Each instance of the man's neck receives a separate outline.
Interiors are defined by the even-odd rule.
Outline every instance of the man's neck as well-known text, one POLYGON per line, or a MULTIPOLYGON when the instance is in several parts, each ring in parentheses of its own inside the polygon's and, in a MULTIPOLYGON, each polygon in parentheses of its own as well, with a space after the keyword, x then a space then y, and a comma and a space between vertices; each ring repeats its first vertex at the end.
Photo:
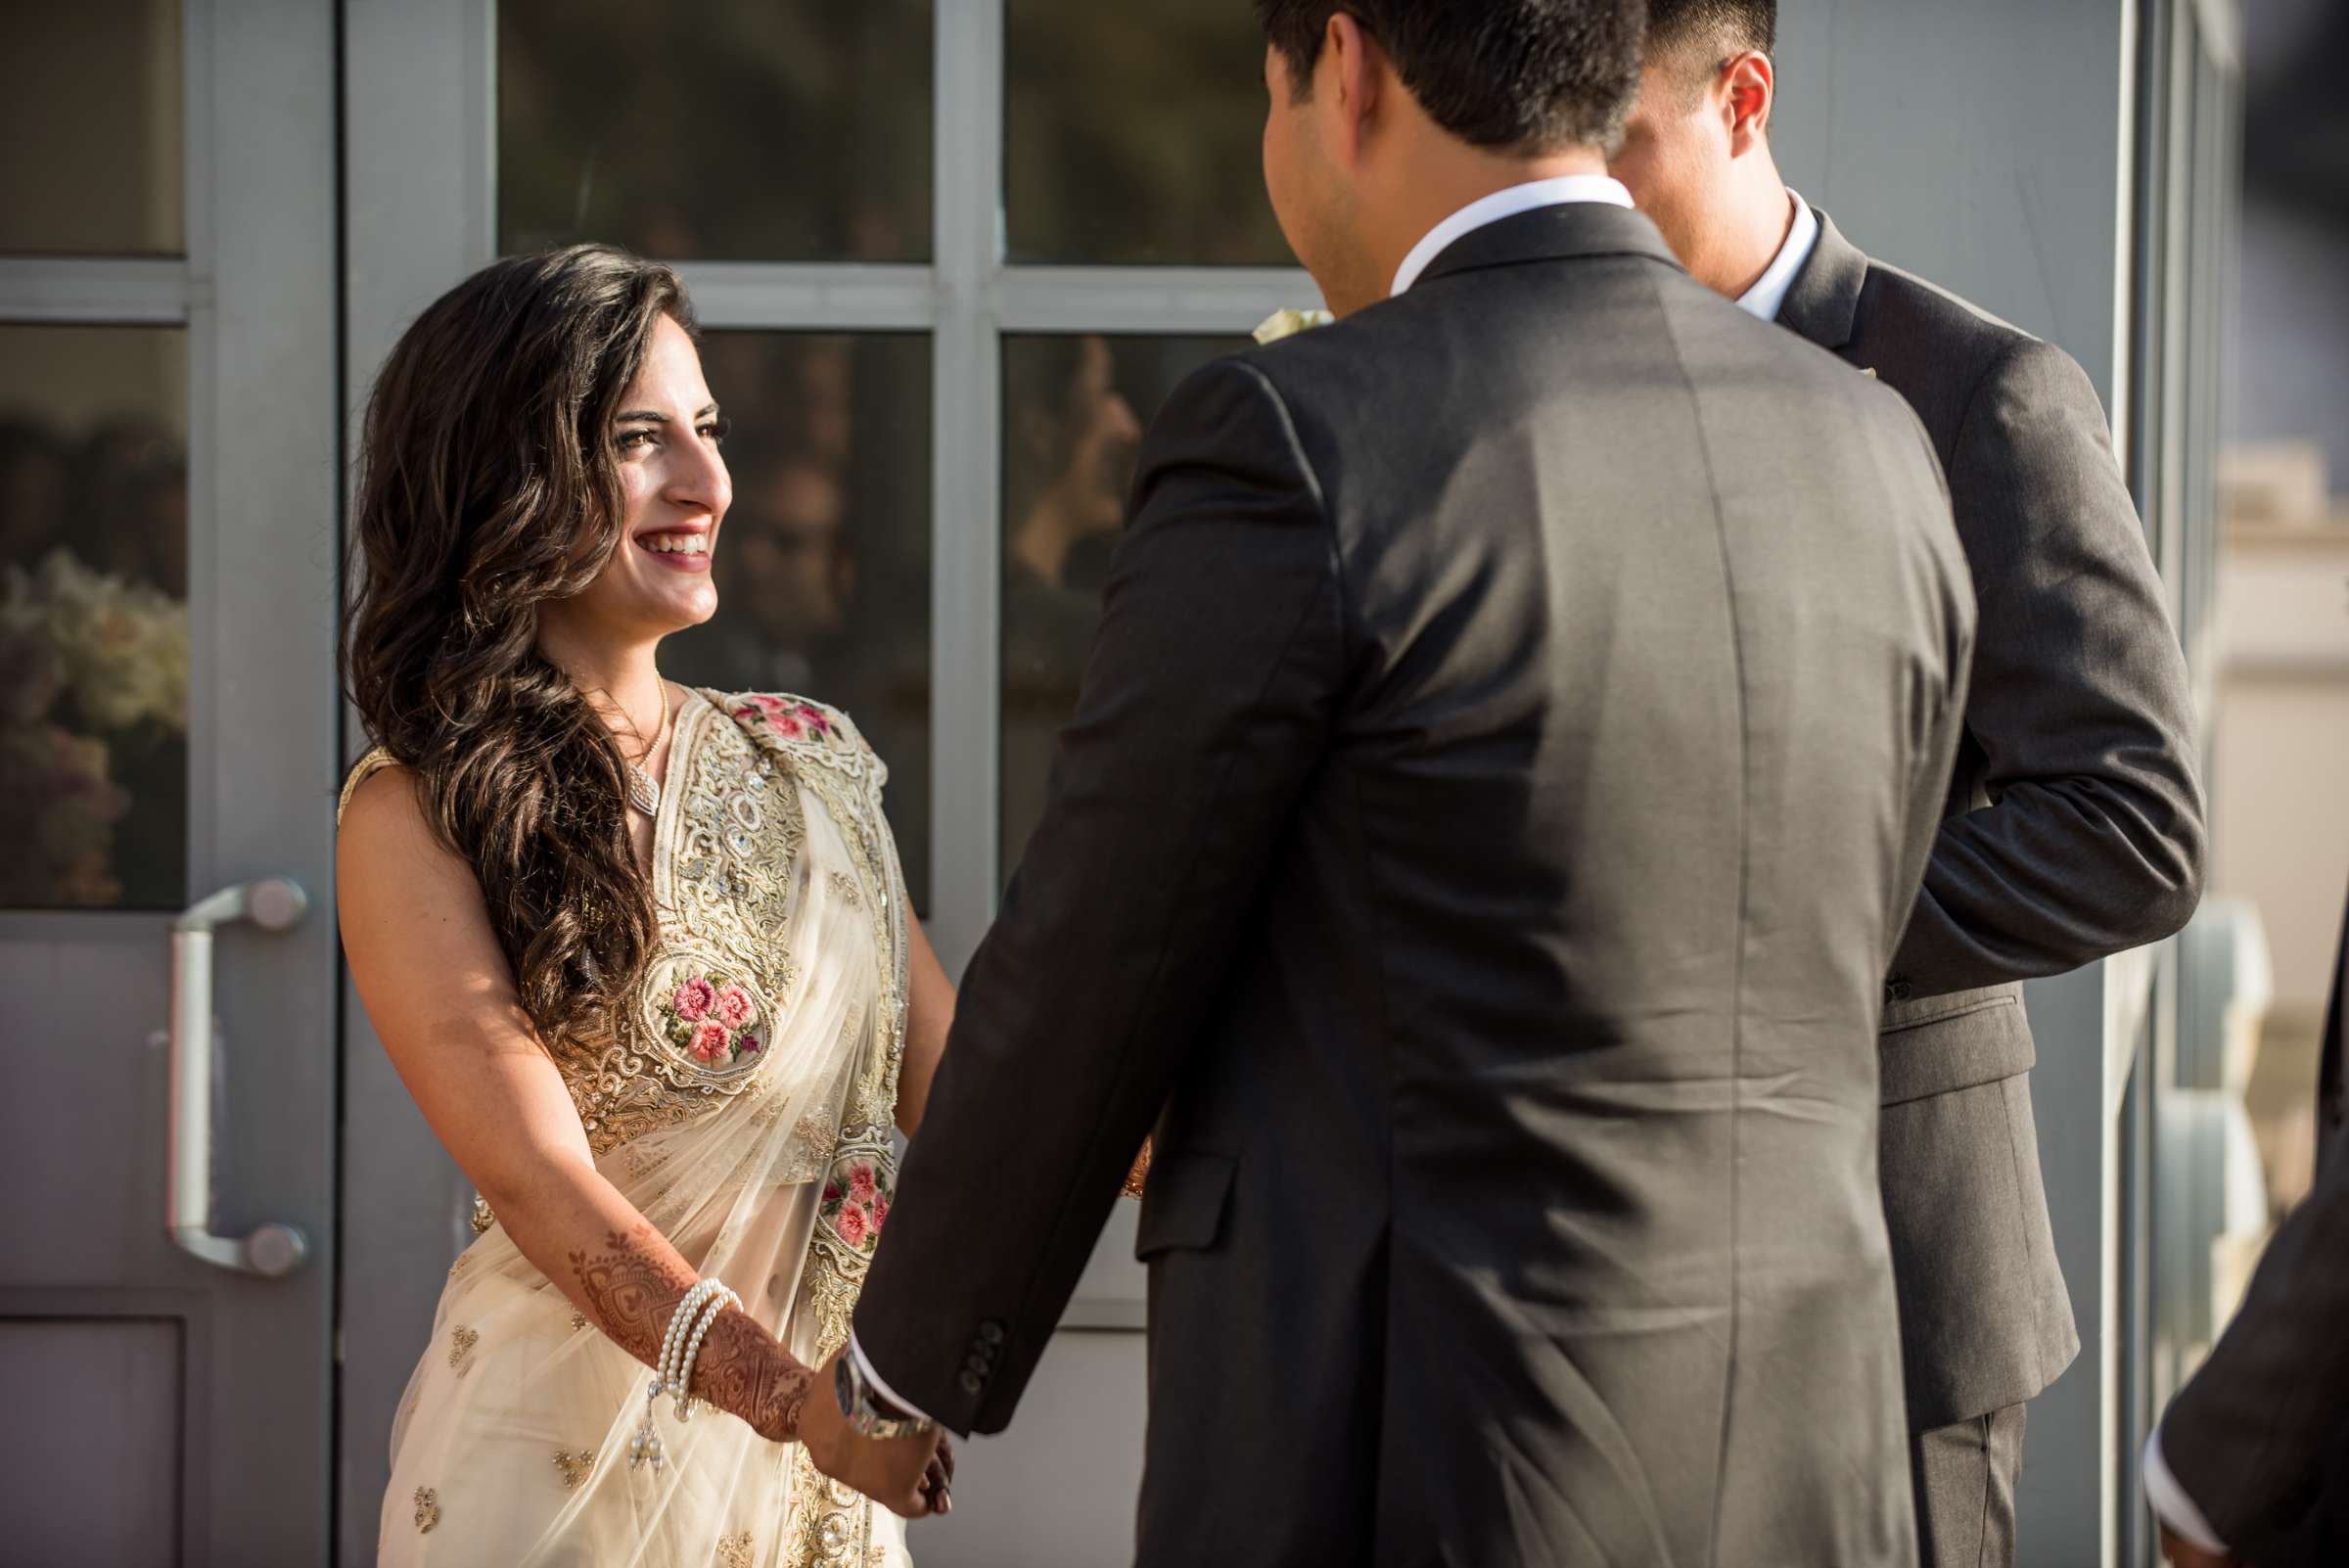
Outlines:
POLYGON ((1723 237, 1715 255, 1707 259, 1707 275, 1699 279, 1732 300, 1741 298, 1756 285, 1776 259, 1791 233, 1795 220, 1795 200, 1769 159, 1763 156, 1755 168, 1732 184, 1725 222, 1715 231, 1723 237))
POLYGON ((1489 154, 1446 139, 1398 175, 1394 188, 1405 194, 1374 228, 1363 261, 1363 272, 1352 291, 1361 298, 1326 301, 1339 316, 1385 299, 1396 272, 1418 243, 1449 217, 1484 198, 1520 185, 1575 175, 1606 176, 1605 158, 1594 149, 1572 149, 1533 159, 1489 154))

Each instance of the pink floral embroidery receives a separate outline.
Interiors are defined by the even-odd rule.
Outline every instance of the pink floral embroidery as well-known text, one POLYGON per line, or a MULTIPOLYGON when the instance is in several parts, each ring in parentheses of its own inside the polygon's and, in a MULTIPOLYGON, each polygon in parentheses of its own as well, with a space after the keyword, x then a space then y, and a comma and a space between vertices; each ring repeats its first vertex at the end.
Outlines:
POLYGON ((797 740, 810 735, 827 740, 835 739, 837 731, 829 715, 820 707, 812 703, 790 701, 764 694, 748 694, 733 714, 737 720, 749 723, 763 723, 783 738, 797 740))
MULTIPOLYGON (((706 1018, 719 994, 706 978, 696 977, 686 981, 678 987, 672 998, 672 1008, 680 1019, 697 1023, 706 1018)), ((728 988, 737 992, 740 988, 728 988)))
POLYGON ((747 985, 721 969, 674 977, 673 987, 661 994, 659 1030, 668 1045, 700 1065, 714 1069, 734 1067, 763 1051, 760 1001, 747 985))
POLYGON ((886 1167, 866 1156, 841 1161, 823 1186, 820 1214, 841 1241, 862 1253, 871 1253, 888 1219, 892 1196, 888 1184, 889 1173, 886 1167))

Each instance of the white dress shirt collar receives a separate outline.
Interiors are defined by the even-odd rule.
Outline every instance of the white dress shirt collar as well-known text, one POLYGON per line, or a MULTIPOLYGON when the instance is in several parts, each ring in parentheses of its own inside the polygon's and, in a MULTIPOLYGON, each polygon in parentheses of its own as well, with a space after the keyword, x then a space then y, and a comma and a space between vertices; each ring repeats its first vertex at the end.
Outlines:
POLYGON ((1509 217, 1550 206, 1590 202, 1633 208, 1634 202, 1627 187, 1606 175, 1573 175, 1528 182, 1497 191, 1463 208, 1437 225, 1406 254, 1396 275, 1390 294, 1399 297, 1409 290, 1441 253, 1464 235, 1509 217))
POLYGON ((1816 214, 1800 195, 1789 190, 1794 211, 1791 227, 1778 253, 1763 275, 1737 301, 1738 305, 1764 321, 1774 322, 1797 276, 1815 250, 1821 230, 1816 214))

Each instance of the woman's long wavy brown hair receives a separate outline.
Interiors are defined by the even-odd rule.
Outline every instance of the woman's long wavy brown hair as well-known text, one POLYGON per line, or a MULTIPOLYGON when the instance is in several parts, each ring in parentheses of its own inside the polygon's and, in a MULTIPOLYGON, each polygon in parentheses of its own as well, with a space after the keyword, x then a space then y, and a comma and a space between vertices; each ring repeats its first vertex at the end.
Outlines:
POLYGON ((497 262, 430 306, 403 335, 380 373, 366 413, 355 527, 360 569, 346 589, 344 683, 372 739, 419 776, 420 800, 438 838, 474 868, 525 1008, 543 1040, 605 1038, 649 960, 656 928, 648 883, 631 848, 623 794, 624 761, 609 726, 576 684, 536 651, 539 605, 579 593, 606 568, 621 537, 623 502, 611 426, 664 315, 693 331, 690 304, 674 272, 610 247, 586 245, 497 262))

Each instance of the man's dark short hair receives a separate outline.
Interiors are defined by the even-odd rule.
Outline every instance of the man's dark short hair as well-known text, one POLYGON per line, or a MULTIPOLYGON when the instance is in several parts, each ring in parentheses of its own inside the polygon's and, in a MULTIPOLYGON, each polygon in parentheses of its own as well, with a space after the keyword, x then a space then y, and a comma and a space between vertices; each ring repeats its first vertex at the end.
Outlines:
POLYGON ((1707 70, 1747 51, 1774 55, 1777 0, 1648 0, 1648 23, 1644 56, 1652 63, 1669 55, 1694 50, 1707 70))
POLYGON ((1255 0, 1268 39, 1287 63, 1293 95, 1307 97, 1331 15, 1343 10, 1378 44, 1413 97, 1444 129, 1477 147, 1520 154, 1548 153, 1579 146, 1612 151, 1636 89, 1647 5, 1641 0, 1255 0))

